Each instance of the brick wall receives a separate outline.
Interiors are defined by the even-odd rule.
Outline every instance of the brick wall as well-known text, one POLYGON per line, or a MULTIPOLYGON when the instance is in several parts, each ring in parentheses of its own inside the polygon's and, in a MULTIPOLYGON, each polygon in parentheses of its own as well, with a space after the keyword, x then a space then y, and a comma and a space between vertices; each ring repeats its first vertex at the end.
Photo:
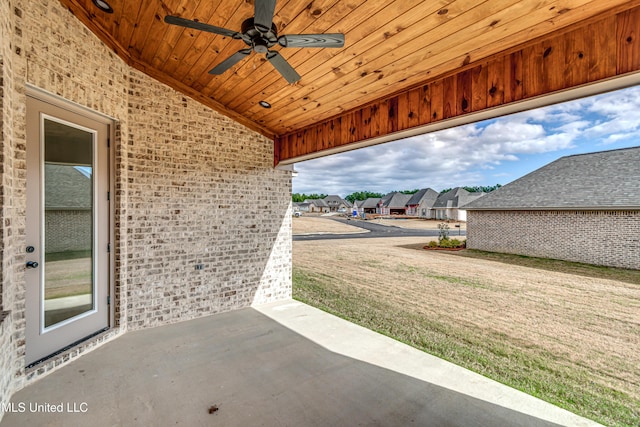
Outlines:
POLYGON ((45 212, 45 247, 47 253, 52 253, 70 251, 87 251, 92 249, 92 214, 91 210, 51 210, 47 209, 45 212))
POLYGON ((9 311, 8 317, 0 321, 0 402, 6 403, 12 393, 40 375, 58 368, 101 342, 129 330, 165 324, 289 297, 291 293, 291 173, 273 169, 273 142, 128 67, 55 0, 10 0, 0 2, 0 99, 2 134, 0 153, 2 235, 0 241, 2 270, 0 311, 9 311), (115 326, 107 335, 58 357, 27 373, 24 366, 24 301, 25 127, 26 83, 116 119, 114 148, 115 170, 115 236, 115 326))
POLYGON ((481 250, 557 259, 615 267, 640 269, 640 210, 634 211, 469 211, 467 227, 467 247, 481 250))
POLYGON ((259 303, 290 296, 290 173, 273 170, 273 143, 229 119, 222 117, 192 100, 175 93, 140 73, 132 71, 130 77, 129 119, 136 126, 129 126, 127 156, 123 166, 127 169, 127 233, 124 244, 128 264, 127 297, 127 324, 129 329, 161 324, 251 305, 258 295, 259 303))
POLYGON ((17 331, 24 327, 24 282, 23 278, 24 254, 20 249, 24 249, 24 169, 25 161, 24 86, 26 67, 22 27, 23 13, 21 6, 10 1, 1 1, 0 7, 0 186, 0 319, 0 390, 0 403, 6 403, 15 388, 16 378, 24 367, 19 357, 24 341, 24 335, 17 331))
MULTIPOLYGON (((14 353, 15 351, 14 347, 11 343, 12 323, 5 318, 5 314, 0 310, 0 349, 2 349, 0 352, 0 404, 7 403, 14 388, 12 372, 13 370, 13 362, 16 358, 14 353)), ((3 413, 0 410, 0 421, 3 413)))

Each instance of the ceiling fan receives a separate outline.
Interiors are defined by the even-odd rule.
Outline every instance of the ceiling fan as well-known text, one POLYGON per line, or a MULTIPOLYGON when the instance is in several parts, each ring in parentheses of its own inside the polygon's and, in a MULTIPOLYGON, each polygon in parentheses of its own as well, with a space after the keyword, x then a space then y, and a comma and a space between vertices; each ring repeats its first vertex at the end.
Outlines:
POLYGON ((305 47, 330 48, 340 48, 344 46, 344 35, 339 33, 329 34, 292 34, 278 36, 276 26, 272 23, 275 10, 276 0, 254 0, 255 16, 244 21, 239 32, 175 16, 168 15, 163 19, 166 23, 194 29, 243 40, 249 47, 240 50, 217 65, 209 71, 210 74, 219 75, 225 72, 247 56, 253 51, 266 54, 266 58, 283 77, 290 83, 295 83, 300 79, 300 75, 294 69, 278 51, 270 50, 276 44, 284 48, 289 47, 301 48, 305 47))

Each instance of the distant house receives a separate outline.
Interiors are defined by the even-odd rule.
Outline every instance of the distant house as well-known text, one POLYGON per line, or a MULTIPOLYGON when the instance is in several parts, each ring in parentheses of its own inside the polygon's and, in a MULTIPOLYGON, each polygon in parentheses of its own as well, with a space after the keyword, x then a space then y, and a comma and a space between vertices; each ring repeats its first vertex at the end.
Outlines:
POLYGON ((430 188, 425 188, 412 195, 406 205, 406 215, 417 216, 423 218, 432 218, 432 208, 439 194, 439 193, 430 188))
POLYGON ((406 215, 406 205, 410 198, 411 200, 411 195, 404 194, 399 192, 393 192, 386 195, 380 200, 379 205, 379 213, 382 215, 406 215))
POLYGON ((467 221, 466 210, 462 208, 467 204, 485 195, 483 192, 472 193, 460 187, 457 187, 449 191, 438 196, 432 207, 435 213, 434 217, 435 219, 444 220, 467 221))
POLYGON ((330 212, 330 208, 323 199, 306 199, 301 205, 301 209, 302 211, 302 206, 306 204, 307 212, 316 213, 325 213, 330 212))
POLYGON ((358 202, 358 206, 360 210, 360 213, 370 214, 374 214, 378 213, 378 210, 379 204, 381 200, 380 198, 369 198, 361 202, 358 202))
POLYGON ((329 195, 323 199, 329 208, 330 212, 346 212, 352 207, 351 203, 337 195, 329 195))
POLYGON ((563 157, 468 204, 467 247, 476 249, 574 261, 607 266, 640 269, 640 147, 563 157))

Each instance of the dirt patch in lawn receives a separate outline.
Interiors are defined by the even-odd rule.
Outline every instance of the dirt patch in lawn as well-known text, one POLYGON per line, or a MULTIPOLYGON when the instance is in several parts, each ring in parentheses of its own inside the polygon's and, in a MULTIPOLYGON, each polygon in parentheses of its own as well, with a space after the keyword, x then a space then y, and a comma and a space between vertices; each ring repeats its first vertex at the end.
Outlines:
POLYGON ((304 216, 292 218, 292 229, 293 235, 312 234, 337 234, 360 233, 369 232, 358 227, 344 224, 326 217, 304 216))
POLYGON ((357 240, 307 241, 293 242, 294 278, 294 297, 394 337, 583 415, 610 425, 629 425, 640 416, 640 280, 640 272, 605 269, 598 275, 598 268, 586 266, 584 272, 570 263, 541 261, 547 268, 485 257, 478 253, 465 256, 468 251, 454 253, 420 250, 429 241, 418 237, 357 240))

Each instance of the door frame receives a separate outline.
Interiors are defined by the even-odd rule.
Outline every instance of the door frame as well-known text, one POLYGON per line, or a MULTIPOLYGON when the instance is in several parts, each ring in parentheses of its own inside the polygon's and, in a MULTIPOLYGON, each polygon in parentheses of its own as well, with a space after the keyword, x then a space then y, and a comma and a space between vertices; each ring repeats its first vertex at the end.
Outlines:
MULTIPOLYGON (((107 329, 114 328, 115 322, 115 234, 115 148, 115 135, 116 119, 55 95, 27 83, 26 88, 26 97, 48 104, 54 107, 83 117, 107 126, 107 147, 106 164, 108 180, 107 189, 109 196, 107 202, 108 209, 107 220, 107 243, 109 248, 108 253, 108 264, 106 268, 106 287, 106 292, 109 302, 107 309, 107 329)), ((31 362, 27 366, 33 366, 45 361, 95 335, 94 333, 77 341, 63 345, 61 349, 43 358, 31 362)), ((97 334, 103 330, 95 331, 97 334)))

